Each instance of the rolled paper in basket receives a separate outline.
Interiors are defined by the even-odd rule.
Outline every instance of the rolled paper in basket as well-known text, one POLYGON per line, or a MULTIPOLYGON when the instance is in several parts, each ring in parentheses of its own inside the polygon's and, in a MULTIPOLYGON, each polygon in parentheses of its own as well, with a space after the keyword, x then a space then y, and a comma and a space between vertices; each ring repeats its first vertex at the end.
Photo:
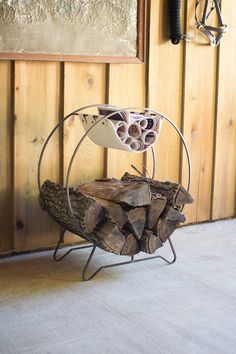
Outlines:
POLYGON ((144 143, 143 145, 142 141, 138 140, 133 140, 132 144, 130 146, 133 151, 140 151, 144 149, 144 143))
POLYGON ((147 131, 143 132, 141 139, 144 145, 150 146, 151 145, 156 141, 158 135, 157 134, 155 131, 147 131))
POLYGON ((115 113, 116 112, 117 108, 116 109, 112 109, 112 106, 107 106, 109 107, 103 106, 105 107, 100 107, 98 108, 99 114, 104 115, 111 115, 109 114, 114 113, 109 119, 114 120, 123 120, 127 122, 129 116, 129 112, 128 111, 118 112, 120 113, 115 113))
POLYGON ((138 123, 140 124, 141 129, 145 130, 152 130, 156 129, 157 125, 157 124, 159 120, 157 117, 145 116, 144 116, 140 114, 139 115, 135 114, 130 114, 130 118, 138 123))
POLYGON ((111 120, 113 124, 117 134, 120 138, 125 137, 127 137, 129 135, 128 132, 128 124, 123 121, 121 121, 111 120))
POLYGON ((125 145, 129 145, 129 146, 133 143, 134 139, 130 136, 125 136, 121 138, 121 140, 125 145))
POLYGON ((145 130, 146 128, 147 130, 148 122, 147 118, 144 118, 137 121, 139 122, 141 129, 145 130))
POLYGON ((132 121, 131 121, 128 127, 128 134, 135 139, 136 139, 140 138, 141 134, 141 130, 140 125, 138 122, 132 121))
POLYGON ((154 130, 156 128, 157 122, 155 118, 147 118, 147 124, 146 129, 149 130, 154 130))
POLYGON ((134 121, 140 124, 140 126, 142 129, 146 129, 146 128, 148 124, 147 118, 149 117, 145 117, 141 114, 135 113, 130 113, 129 118, 130 118, 130 122, 134 122, 134 121))

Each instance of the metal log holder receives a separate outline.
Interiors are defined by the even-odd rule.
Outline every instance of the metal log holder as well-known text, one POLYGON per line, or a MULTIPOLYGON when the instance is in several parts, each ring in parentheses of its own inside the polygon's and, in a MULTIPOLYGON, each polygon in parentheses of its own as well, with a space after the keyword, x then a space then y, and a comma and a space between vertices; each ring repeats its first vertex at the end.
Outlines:
MULTIPOLYGON (((133 111, 137 111, 159 115, 159 116, 173 127, 179 136, 183 144, 187 159, 188 167, 188 173, 187 192, 190 188, 191 174, 191 160, 187 144, 179 128, 167 117, 161 113, 149 108, 141 107, 129 107, 123 108, 112 106, 111 108, 116 112, 103 116, 98 120, 87 130, 78 143, 73 153, 67 169, 66 180, 66 191, 68 207, 72 217, 74 214, 71 203, 69 189, 70 176, 72 167, 75 157, 84 141, 92 129, 95 130, 97 125, 105 120, 112 118, 113 115, 126 111, 130 112, 133 111)), ((169 236, 168 242, 172 253, 173 258, 170 260, 160 255, 151 256, 143 258, 135 258, 134 256, 130 256, 130 260, 121 262, 104 265, 99 268, 92 273, 88 274, 90 265, 96 250, 97 246, 93 244, 87 244, 71 248, 62 255, 58 257, 58 252, 63 241, 65 233, 68 229, 63 228, 53 254, 53 258, 56 262, 60 261, 74 251, 88 248, 92 248, 89 256, 82 272, 82 280, 87 281, 93 279, 101 270, 114 267, 145 261, 151 260, 159 258, 168 264, 172 264, 176 261, 177 257, 172 241, 169 236)), ((41 186, 41 166, 45 151, 48 144, 54 134, 71 116, 75 116, 79 117, 79 112, 87 109, 94 108, 101 109, 105 106, 109 108, 109 105, 99 104, 92 104, 77 109, 69 114, 55 126, 48 136, 43 146, 39 157, 38 166, 38 187, 41 198, 43 199, 42 187, 41 186)), ((152 179, 154 179, 156 168, 156 157, 154 148, 152 145, 151 148, 153 165, 152 172, 152 179)), ((78 233, 78 235, 83 237, 83 233, 78 233)))

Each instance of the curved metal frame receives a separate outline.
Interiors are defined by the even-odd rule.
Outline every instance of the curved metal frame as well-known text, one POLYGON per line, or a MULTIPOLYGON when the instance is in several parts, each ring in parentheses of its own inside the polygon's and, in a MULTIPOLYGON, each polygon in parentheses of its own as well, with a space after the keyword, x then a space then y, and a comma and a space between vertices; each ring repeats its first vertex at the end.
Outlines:
MULTIPOLYGON (((66 177, 66 190, 68 206, 72 216, 74 215, 73 210, 71 204, 69 192, 69 180, 72 166, 76 155, 80 147, 85 139, 88 135, 91 130, 95 128, 97 124, 109 118, 118 113, 125 111, 138 110, 145 111, 156 114, 160 115, 162 119, 164 119, 175 129, 179 136, 184 146, 187 158, 188 164, 188 176, 187 191, 189 191, 191 179, 191 161, 189 151, 185 140, 181 132, 177 126, 167 117, 161 113, 145 107, 128 107, 120 109, 120 107, 112 106, 114 108, 118 110, 108 115, 103 117, 97 121, 94 125, 89 128, 82 137, 76 147, 73 153, 70 161, 68 167, 66 177)), ((72 112, 68 115, 60 122, 56 125, 49 135, 44 144, 39 158, 38 165, 38 188, 43 200, 43 195, 41 189, 41 165, 44 153, 47 146, 51 138, 55 132, 67 119, 81 111, 86 109, 95 107, 100 108, 98 107, 103 107, 106 105, 96 104, 85 106, 76 110, 72 112)), ((155 173, 155 162, 156 164, 155 153, 153 147, 151 147, 152 151, 153 163, 153 172, 152 176, 154 177, 155 173)))
MULTIPOLYGON (((162 119, 165 119, 175 130, 178 134, 184 146, 185 152, 187 157, 188 167, 188 175, 187 192, 190 188, 191 176, 191 161, 189 151, 185 140, 181 132, 177 126, 167 117, 161 113, 151 109, 144 107, 131 107, 121 108, 116 106, 112 106, 116 111, 99 119, 97 122, 86 131, 75 148, 69 163, 66 176, 66 189, 67 201, 70 212, 73 217, 74 213, 71 204, 69 190, 69 185, 70 175, 72 167, 75 157, 79 150, 83 142, 88 135, 91 130, 95 128, 97 124, 106 119, 111 117, 116 114, 125 111, 131 111, 135 110, 148 112, 160 115, 162 119)), ((81 246, 69 249, 65 254, 58 258, 57 259, 57 255, 60 245, 62 242, 66 229, 64 229, 60 236, 56 247, 54 251, 53 257, 55 261, 59 261, 66 257, 70 253, 75 250, 93 247, 85 266, 82 275, 83 280, 89 280, 93 278, 98 272, 105 268, 113 267, 121 265, 159 258, 163 259, 163 260, 169 264, 175 263, 177 257, 172 243, 170 237, 168 241, 173 255, 173 259, 174 260, 170 261, 160 255, 143 258, 134 260, 134 256, 132 256, 130 261, 121 262, 107 265, 103 266, 96 270, 93 274, 86 278, 86 273, 95 251, 97 246, 93 245, 81 246)), ((78 115, 78 112, 82 111, 89 108, 97 107, 97 108, 106 106, 111 107, 110 105, 97 104, 93 104, 82 107, 72 112, 68 115, 56 125, 47 138, 45 142, 41 151, 38 163, 38 186, 40 194, 43 200, 43 196, 41 188, 41 165, 45 150, 49 142, 53 135, 60 126, 64 124, 67 119, 74 115, 78 115)), ((155 175, 156 165, 156 157, 154 148, 151 147, 153 164, 152 179, 155 175)))

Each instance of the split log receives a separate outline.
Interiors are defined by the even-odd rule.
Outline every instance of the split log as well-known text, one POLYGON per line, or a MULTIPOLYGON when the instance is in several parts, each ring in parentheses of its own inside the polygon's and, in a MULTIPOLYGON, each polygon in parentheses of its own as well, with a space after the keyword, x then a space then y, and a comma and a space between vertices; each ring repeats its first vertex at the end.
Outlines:
POLYGON ((145 230, 140 240, 139 239, 140 250, 144 252, 150 254, 154 253, 157 249, 163 246, 162 242, 158 236, 154 235, 152 230, 145 229, 145 230))
POLYGON ((66 190, 60 185, 51 181, 47 180, 42 186, 42 190, 43 196, 40 200, 42 208, 48 211, 62 226, 67 228, 70 231, 76 234, 80 235, 85 236, 84 234, 90 233, 93 231, 97 224, 101 222, 105 217, 105 215, 102 206, 97 203, 96 201, 91 198, 82 195, 81 193, 73 194, 73 190, 70 190, 71 194, 70 196, 71 202, 75 217, 71 215, 68 207, 66 194, 66 190))
POLYGON ((155 194, 156 193, 166 196, 167 200, 167 203, 172 206, 180 207, 184 205, 185 204, 192 203, 193 199, 190 194, 186 191, 182 185, 176 183, 168 182, 170 181, 162 182, 157 181, 144 177, 140 176, 132 175, 126 172, 122 178, 120 179, 123 181, 138 182, 142 182, 142 181, 146 183, 150 186, 151 192, 155 194))
POLYGON ((171 206, 167 205, 164 210, 153 229, 154 234, 160 237, 163 243, 164 242, 169 238, 176 228, 179 222, 183 222, 185 221, 185 217, 178 209, 174 208, 171 206))
POLYGON ((98 182, 95 182, 84 184, 78 187, 77 190, 83 194, 90 196, 112 201, 120 204, 124 203, 133 206, 142 206, 151 204, 151 195, 149 185, 143 182, 133 183, 118 181, 102 181, 98 182))
POLYGON ((117 254, 121 254, 123 248, 126 242, 126 238, 120 231, 117 225, 112 222, 113 221, 107 220, 98 225, 92 233, 91 235, 93 239, 95 244, 107 251, 117 254))
POLYGON ((177 221, 167 220, 159 219, 155 227, 155 229, 154 233, 160 238, 162 242, 164 242, 169 238, 176 228, 177 226, 177 221))
POLYGON ((90 197, 94 200, 100 205, 101 205, 104 211, 106 218, 110 219, 113 222, 118 225, 121 230, 128 220, 127 214, 125 212, 121 207, 120 205, 110 201, 103 199, 94 197, 90 197))
POLYGON ((185 216, 177 209, 171 206, 167 205, 164 211, 161 216, 162 219, 171 221, 184 222, 185 220, 185 216))
POLYGON ((165 207, 167 202, 167 198, 164 196, 159 195, 161 194, 152 194, 151 204, 147 209, 147 225, 148 229, 152 229, 155 225, 157 222, 157 221, 165 207))
POLYGON ((140 251, 140 249, 137 241, 133 234, 127 234, 126 239, 126 241, 122 249, 120 254, 123 255, 132 256, 136 254, 140 251))
POLYGON ((133 234, 125 232, 126 231, 121 232, 117 226, 117 225, 110 221, 111 220, 106 220, 93 231, 92 236, 94 243, 103 249, 112 253, 123 255, 132 256, 138 253, 140 249, 136 239, 133 234))
POLYGON ((146 222, 146 209, 144 208, 133 208, 135 209, 131 209, 127 214, 128 214, 128 220, 130 228, 138 240, 139 239, 140 239, 144 230, 144 229, 146 222))

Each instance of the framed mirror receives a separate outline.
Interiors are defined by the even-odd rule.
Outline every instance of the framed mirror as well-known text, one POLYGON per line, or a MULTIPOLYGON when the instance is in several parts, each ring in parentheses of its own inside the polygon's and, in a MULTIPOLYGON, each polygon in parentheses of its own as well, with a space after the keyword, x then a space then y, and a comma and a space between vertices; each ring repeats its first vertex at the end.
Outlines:
POLYGON ((140 0, 60 0, 0 0, 0 59, 67 61, 133 63, 144 62, 146 0, 140 0))

